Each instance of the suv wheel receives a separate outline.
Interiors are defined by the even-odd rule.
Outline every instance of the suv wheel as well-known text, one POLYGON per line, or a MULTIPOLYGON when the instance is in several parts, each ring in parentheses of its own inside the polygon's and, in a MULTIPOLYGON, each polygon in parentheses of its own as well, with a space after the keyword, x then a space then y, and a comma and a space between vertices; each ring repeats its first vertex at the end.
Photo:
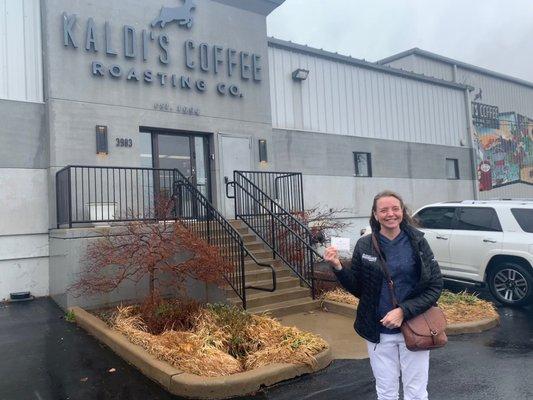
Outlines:
POLYGON ((513 306, 520 306, 528 304, 531 300, 533 296, 533 276, 530 271, 522 265, 512 262, 506 262, 492 269, 488 276, 488 282, 489 288, 493 296, 500 302, 506 305, 513 306))

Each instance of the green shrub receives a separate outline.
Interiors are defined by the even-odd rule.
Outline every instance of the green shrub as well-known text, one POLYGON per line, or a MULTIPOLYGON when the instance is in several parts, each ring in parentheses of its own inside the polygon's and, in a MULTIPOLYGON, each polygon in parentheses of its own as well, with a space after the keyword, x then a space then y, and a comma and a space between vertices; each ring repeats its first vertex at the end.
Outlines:
POLYGON ((245 356, 247 353, 247 346, 248 340, 245 333, 247 327, 251 323, 252 319, 251 315, 236 307, 218 303, 208 305, 207 308, 215 317, 217 325, 229 334, 228 347, 228 353, 236 358, 245 356))
POLYGON ((75 322, 75 315, 74 311, 70 310, 68 310, 65 314, 64 319, 67 321, 72 323, 75 322))

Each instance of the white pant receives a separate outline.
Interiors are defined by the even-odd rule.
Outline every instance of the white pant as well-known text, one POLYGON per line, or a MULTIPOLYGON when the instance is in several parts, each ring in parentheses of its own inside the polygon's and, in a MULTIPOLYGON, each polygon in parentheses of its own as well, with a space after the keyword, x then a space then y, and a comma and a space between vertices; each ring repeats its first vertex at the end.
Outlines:
POLYGON ((408 350, 405 345, 403 336, 400 332, 399 334, 380 334, 380 343, 377 344, 367 341, 368 352, 373 373, 376 383, 376 389, 379 400, 399 400, 399 379, 401 373, 404 395, 404 400, 428 400, 427 388, 429 368, 429 351, 419 351, 413 352, 408 350))

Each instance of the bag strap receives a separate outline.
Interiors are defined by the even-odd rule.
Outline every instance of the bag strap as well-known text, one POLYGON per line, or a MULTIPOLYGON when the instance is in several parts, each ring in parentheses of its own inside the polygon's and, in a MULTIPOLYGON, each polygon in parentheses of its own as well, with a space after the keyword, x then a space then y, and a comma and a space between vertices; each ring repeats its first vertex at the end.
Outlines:
POLYGON ((386 261, 380 249, 377 238, 376 234, 372 233, 372 244, 380 259, 382 267, 382 270, 385 276, 387 283, 392 302, 393 308, 398 308, 398 303, 396 297, 394 293, 394 283, 392 280, 386 261))

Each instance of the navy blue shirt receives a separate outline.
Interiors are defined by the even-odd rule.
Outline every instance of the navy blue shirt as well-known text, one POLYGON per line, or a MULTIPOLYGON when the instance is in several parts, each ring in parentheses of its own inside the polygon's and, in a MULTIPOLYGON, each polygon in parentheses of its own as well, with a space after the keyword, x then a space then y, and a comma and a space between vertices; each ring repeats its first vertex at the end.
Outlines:
MULTIPOLYGON (((399 303, 406 299, 412 291, 419 280, 419 271, 416 264, 416 259, 409 237, 405 232, 402 231, 397 237, 391 240, 380 234, 379 235, 379 242, 380 248, 386 260, 388 269, 394 284, 394 290, 396 298, 399 303)), ((393 309, 392 301, 386 279, 383 280, 378 311, 380 320, 390 311, 393 309)), ((389 329, 381 325, 380 330, 381 333, 390 334, 400 333, 400 329, 389 329)))

